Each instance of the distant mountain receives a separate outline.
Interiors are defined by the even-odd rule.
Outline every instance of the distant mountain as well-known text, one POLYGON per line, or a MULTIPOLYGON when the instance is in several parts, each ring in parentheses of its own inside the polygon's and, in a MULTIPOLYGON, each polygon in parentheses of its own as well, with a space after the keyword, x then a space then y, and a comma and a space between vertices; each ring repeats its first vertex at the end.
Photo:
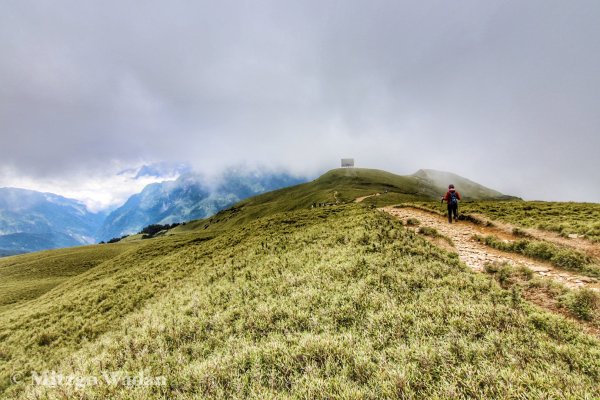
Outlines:
POLYGON ((186 163, 160 162, 147 164, 134 168, 129 168, 121 171, 118 175, 124 175, 129 176, 135 179, 146 177, 164 178, 173 179, 183 174, 192 173, 192 167, 186 163))
POLYGON ((90 213, 81 202, 53 194, 14 188, 0 188, 0 255, 8 255, 41 250, 94 243, 96 234, 106 215, 90 213))
POLYGON ((446 192, 449 184, 454 184, 456 188, 463 196, 465 200, 499 200, 516 199, 516 197, 505 195, 495 190, 489 188, 453 173, 428 169, 422 169, 410 176, 417 180, 422 191, 422 194, 434 197, 437 195, 441 196, 446 192))
POLYGON ((177 180, 151 184, 145 187, 141 193, 131 196, 125 204, 108 215, 97 236, 97 240, 108 240, 112 238, 139 232, 142 228, 151 224, 163 224, 188 221, 208 217, 248 197, 269 191, 301 183, 306 181, 284 173, 248 172, 236 170, 227 170, 217 181, 207 179, 201 175, 192 173, 183 174, 177 180))

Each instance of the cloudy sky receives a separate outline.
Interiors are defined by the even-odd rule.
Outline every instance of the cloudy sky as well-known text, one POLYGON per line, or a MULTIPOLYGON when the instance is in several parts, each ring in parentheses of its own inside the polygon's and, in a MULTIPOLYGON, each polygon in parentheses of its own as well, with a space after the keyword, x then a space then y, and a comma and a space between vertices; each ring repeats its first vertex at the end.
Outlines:
POLYGON ((200 172, 215 173, 229 165, 243 163, 287 170, 311 176, 337 166, 341 157, 355 157, 358 165, 407 174, 424 167, 451 171, 504 192, 530 199, 600 201, 600 2, 596 0, 440 1, 319 0, 227 1, 50 1, 4 0, 0 2, 0 186, 20 186, 91 197, 104 193, 103 205, 124 197, 123 182, 113 178, 122 169, 156 161, 187 162, 200 172))

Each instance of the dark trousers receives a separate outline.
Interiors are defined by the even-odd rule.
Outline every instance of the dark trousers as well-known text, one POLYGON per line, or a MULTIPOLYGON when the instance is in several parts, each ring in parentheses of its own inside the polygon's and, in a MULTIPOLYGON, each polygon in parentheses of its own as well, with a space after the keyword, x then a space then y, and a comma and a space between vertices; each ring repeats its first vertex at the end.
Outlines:
POLYGON ((449 204, 448 205, 448 217, 449 223, 452 223, 453 214, 455 220, 458 220, 458 204, 453 204, 455 205, 449 204))

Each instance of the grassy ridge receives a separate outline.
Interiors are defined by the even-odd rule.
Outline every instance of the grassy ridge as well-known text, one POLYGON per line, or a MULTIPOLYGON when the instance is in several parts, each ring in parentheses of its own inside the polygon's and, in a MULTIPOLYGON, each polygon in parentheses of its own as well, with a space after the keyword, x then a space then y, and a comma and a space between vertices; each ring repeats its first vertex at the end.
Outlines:
POLYGON ((373 194, 378 192, 393 191, 396 196, 395 200, 408 201, 420 199, 419 194, 419 182, 414 179, 389 173, 384 171, 365 169, 337 169, 328 172, 312 182, 307 183, 262 194, 242 201, 231 208, 223 211, 208 220, 193 221, 175 229, 174 233, 204 229, 213 229, 215 224, 219 230, 227 229, 275 213, 311 208, 312 205, 351 203, 358 197, 373 194))
MULTIPOLYGON (((493 280, 467 270, 455 257, 436 248, 402 227, 400 222, 367 207, 350 205, 277 214, 222 232, 213 226, 213 237, 198 233, 157 239, 77 277, 65 293, 46 293, 45 307, 28 313, 22 310, 0 315, 2 380, 15 370, 27 372, 29 368, 53 368, 64 373, 95 374, 102 370, 122 370, 167 376, 168 386, 156 388, 91 387, 83 391, 70 387, 45 393, 48 398, 112 399, 213 398, 386 398, 459 397, 503 398, 596 397, 600 378, 600 344, 561 317, 553 316, 523 302, 514 302, 514 295, 493 280), (94 310, 105 334, 84 339, 76 334, 94 310), (42 332, 53 340, 39 340, 42 332)), ((12 385, 5 394, 17 398, 40 398, 40 388, 12 385)), ((42 307, 41 298, 32 301, 42 307)))
MULTIPOLYGON (((192 231, 199 229, 211 229, 216 223, 219 229, 226 229, 275 213, 309 208, 316 204, 340 204, 353 202, 356 198, 377 193, 382 195, 368 198, 364 203, 380 206, 396 204, 400 202, 415 201, 431 199, 438 199, 445 191, 444 187, 428 178, 428 174, 417 173, 413 175, 402 176, 375 169, 348 168, 331 170, 317 179, 311 182, 267 193, 245 200, 207 220, 194 221, 174 230, 174 232, 192 231)), ((472 199, 491 199, 505 196, 452 174, 453 179, 473 190, 472 199)))

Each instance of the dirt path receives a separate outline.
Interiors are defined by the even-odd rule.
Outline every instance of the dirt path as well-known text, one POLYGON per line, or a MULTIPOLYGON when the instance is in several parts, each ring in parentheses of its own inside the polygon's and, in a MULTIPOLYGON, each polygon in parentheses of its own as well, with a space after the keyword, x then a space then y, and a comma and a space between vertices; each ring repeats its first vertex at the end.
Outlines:
MULTIPOLYGON (((447 218, 423 210, 406 207, 401 208, 385 207, 380 209, 400 219, 405 222, 409 218, 420 220, 420 226, 433 227, 441 234, 451 239, 454 249, 458 253, 460 260, 475 270, 482 271, 486 262, 505 262, 515 265, 523 265, 540 275, 559 282, 570 288, 585 287, 600 291, 600 283, 595 279, 557 268, 551 264, 536 260, 517 254, 503 252, 489 247, 473 239, 473 235, 495 235, 502 239, 515 239, 502 227, 488 227, 477 225, 471 222, 465 221, 449 224, 447 218)), ((419 229, 415 226, 414 230, 419 229)))
POLYGON ((357 203, 359 203, 363 201, 368 198, 376 196, 380 196, 382 194, 378 193, 374 193, 376 194, 373 194, 356 198, 355 201, 357 203))

